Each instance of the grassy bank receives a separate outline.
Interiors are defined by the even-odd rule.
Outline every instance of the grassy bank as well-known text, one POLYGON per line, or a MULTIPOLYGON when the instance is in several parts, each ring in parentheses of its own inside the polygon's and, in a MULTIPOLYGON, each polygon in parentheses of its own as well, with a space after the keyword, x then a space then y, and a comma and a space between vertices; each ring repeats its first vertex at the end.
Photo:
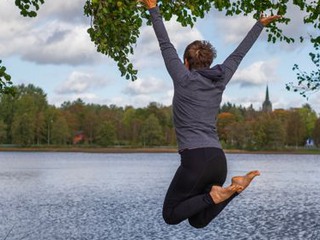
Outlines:
MULTIPOLYGON (((100 153, 177 153, 177 148, 172 146, 158 147, 109 147, 105 148, 101 147, 83 146, 33 146, 29 147, 11 146, 0 146, 0 151, 5 152, 77 152, 100 153)), ((234 149, 227 149, 223 150, 227 153, 242 154, 295 154, 320 154, 320 148, 314 148, 310 149, 306 148, 285 148, 287 149, 275 150, 254 150, 254 151, 234 149)))

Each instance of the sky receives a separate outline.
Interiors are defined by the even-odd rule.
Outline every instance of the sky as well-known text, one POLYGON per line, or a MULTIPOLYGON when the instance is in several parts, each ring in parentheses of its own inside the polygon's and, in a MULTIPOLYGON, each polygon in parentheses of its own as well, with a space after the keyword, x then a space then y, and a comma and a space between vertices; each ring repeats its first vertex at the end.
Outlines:
MULTIPOLYGON (((19 10, 12 0, 0 0, 0 56, 15 85, 22 84, 32 84, 43 89, 46 94, 49 103, 58 107, 65 101, 73 101, 80 98, 85 102, 107 105, 145 107, 151 102, 156 102, 166 106, 172 103, 173 89, 171 80, 164 66, 157 41, 151 26, 143 25, 140 37, 135 47, 135 53, 130 58, 138 71, 138 79, 132 82, 121 77, 115 62, 106 56, 98 53, 87 32, 90 25, 90 19, 83 15, 83 7, 86 0, 46 0, 45 4, 40 9, 36 18, 24 18, 19 14, 19 10)), ((299 107, 307 103, 320 115, 320 102, 319 93, 313 93, 307 100, 297 93, 287 91, 284 86, 289 82, 296 82, 296 74, 292 69, 295 63, 299 64, 300 68, 308 72, 315 70, 313 64, 308 55, 312 48, 307 42, 290 44, 282 43, 268 43, 266 29, 262 34, 242 62, 226 89, 221 103, 229 102, 246 107, 252 105, 257 110, 261 109, 265 96, 266 88, 268 84, 270 99, 274 109, 282 108, 287 109, 299 107)), ((173 19, 165 24, 170 38, 181 58, 186 45, 195 40, 202 39, 210 41, 217 50, 218 55, 213 64, 221 63, 237 46, 256 21, 249 16, 240 16, 226 17, 223 13, 213 9, 202 19, 198 20, 193 28, 183 27, 173 19)), ((293 37, 305 36, 316 31, 303 25, 303 14, 296 8, 290 5, 287 16, 293 20, 288 25, 280 24, 284 32, 293 37)))

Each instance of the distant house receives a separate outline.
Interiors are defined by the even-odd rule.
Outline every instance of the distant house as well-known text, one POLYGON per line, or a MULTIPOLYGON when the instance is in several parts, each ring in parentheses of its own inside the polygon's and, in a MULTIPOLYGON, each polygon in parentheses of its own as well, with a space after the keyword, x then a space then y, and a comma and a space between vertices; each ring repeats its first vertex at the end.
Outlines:
POLYGON ((312 138, 309 138, 306 140, 305 147, 310 148, 314 147, 315 146, 314 141, 312 138))
POLYGON ((86 138, 85 139, 85 135, 83 131, 79 131, 75 133, 73 139, 73 144, 77 144, 82 143, 84 142, 86 138))

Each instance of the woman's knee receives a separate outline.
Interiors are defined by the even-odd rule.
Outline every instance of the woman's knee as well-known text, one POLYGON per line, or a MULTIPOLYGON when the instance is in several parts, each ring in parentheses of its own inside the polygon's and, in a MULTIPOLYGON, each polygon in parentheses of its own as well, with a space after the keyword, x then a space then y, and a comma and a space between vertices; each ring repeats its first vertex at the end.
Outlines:
POLYGON ((182 221, 177 219, 177 217, 176 219, 173 213, 171 212, 173 211, 164 210, 163 213, 163 218, 166 223, 170 225, 175 225, 180 223, 182 221))
POLYGON ((189 217, 188 221, 191 226, 195 228, 202 228, 206 227, 209 223, 208 222, 200 221, 197 219, 197 220, 190 218, 189 217))

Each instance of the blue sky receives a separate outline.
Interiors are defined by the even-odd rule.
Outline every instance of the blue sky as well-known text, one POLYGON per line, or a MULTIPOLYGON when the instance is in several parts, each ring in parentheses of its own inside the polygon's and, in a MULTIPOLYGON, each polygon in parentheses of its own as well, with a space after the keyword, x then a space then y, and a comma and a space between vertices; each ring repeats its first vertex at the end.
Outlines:
MULTIPOLYGON (((136 107, 144 107, 153 101, 170 106, 173 93, 171 80, 165 69, 152 27, 144 25, 141 31, 141 35, 135 49, 135 53, 131 58, 135 66, 139 71, 137 81, 133 82, 128 81, 121 77, 116 65, 111 59, 97 52, 86 31, 91 21, 83 15, 83 7, 85 0, 64 1, 60 0, 47 0, 39 12, 37 18, 23 18, 19 13, 12 0, 1 0, 0 5, 0 58, 10 74, 15 84, 27 84, 31 83, 42 88, 47 93, 48 103, 58 106, 65 101, 72 101, 81 97, 86 103, 113 104, 120 106, 132 105, 136 107)), ((313 49, 306 43, 297 43, 289 45, 285 43, 272 44, 267 42, 267 35, 264 29, 263 33, 245 58, 225 91, 223 102, 229 102, 244 106, 252 104, 255 109, 259 110, 265 97, 266 84, 269 85, 270 98, 274 108, 284 108, 299 107, 308 102, 316 112, 320 114, 320 102, 319 93, 312 94, 307 100, 296 93, 288 92, 285 88, 285 84, 296 80, 296 75, 292 70, 293 64, 298 63, 302 69, 309 71, 313 70, 313 65, 307 54, 313 49)), ((181 57, 186 45, 195 39, 207 39, 217 48, 218 56, 214 63, 221 63, 237 46, 255 22, 250 16, 242 16, 226 17, 220 12, 214 10, 207 14, 206 18, 198 21, 194 28, 183 28, 173 20, 166 23, 170 37, 181 57)), ((283 26, 284 32, 291 36, 297 37, 301 35, 306 36, 314 31, 303 25, 301 13, 295 7, 290 7, 288 15, 293 21, 287 26, 283 26)))

